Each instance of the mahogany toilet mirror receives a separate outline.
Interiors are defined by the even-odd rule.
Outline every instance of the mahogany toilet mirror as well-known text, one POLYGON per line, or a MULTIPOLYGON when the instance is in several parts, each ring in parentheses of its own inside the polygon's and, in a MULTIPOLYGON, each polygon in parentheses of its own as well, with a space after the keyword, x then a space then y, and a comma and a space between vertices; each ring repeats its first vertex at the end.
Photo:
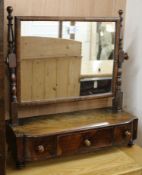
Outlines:
POLYGON ((43 160, 49 158, 65 155, 88 151, 120 144, 125 143, 131 145, 136 138, 137 128, 137 120, 130 115, 122 111, 123 94, 121 88, 122 64, 124 60, 128 58, 127 54, 123 50, 122 45, 123 41, 122 34, 123 11, 119 10, 119 17, 107 18, 58 17, 22 16, 15 16, 14 20, 15 24, 13 30, 13 24, 12 7, 8 7, 8 56, 7 60, 10 74, 10 91, 11 97, 10 101, 11 115, 11 119, 7 127, 7 139, 10 146, 11 141, 10 136, 15 140, 11 147, 14 157, 16 161, 17 167, 25 166, 25 162, 37 160, 43 160), (69 143, 74 139, 74 143, 69 143), (116 137, 116 140, 111 140, 116 137), (95 142, 93 139, 95 136, 95 142))

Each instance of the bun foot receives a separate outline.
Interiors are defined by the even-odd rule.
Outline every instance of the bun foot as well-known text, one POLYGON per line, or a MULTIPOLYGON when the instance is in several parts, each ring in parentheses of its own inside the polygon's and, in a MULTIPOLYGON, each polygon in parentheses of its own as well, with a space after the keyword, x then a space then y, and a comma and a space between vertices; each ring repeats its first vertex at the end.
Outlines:
POLYGON ((25 167, 25 162, 16 162, 16 167, 17 169, 21 169, 25 167))
POLYGON ((130 142, 129 140, 128 147, 132 147, 134 144, 133 140, 131 140, 130 142))

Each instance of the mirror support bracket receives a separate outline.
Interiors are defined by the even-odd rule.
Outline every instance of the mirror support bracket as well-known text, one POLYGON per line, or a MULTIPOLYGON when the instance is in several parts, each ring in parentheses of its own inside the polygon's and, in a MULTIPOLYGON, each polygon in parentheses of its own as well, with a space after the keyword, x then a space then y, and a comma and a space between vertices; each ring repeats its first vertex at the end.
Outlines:
POLYGON ((122 71, 122 65, 124 61, 124 60, 128 60, 128 54, 124 52, 123 47, 123 10, 119 10, 120 25, 120 29, 119 44, 118 60, 118 69, 117 76, 116 85, 116 89, 115 96, 113 100, 113 107, 114 111, 122 111, 123 103, 123 92, 121 91, 122 71))
POLYGON ((6 62, 8 65, 9 71, 10 87, 10 115, 12 124, 14 124, 14 126, 17 122, 17 112, 15 112, 17 108, 17 92, 16 75, 16 62, 15 45, 15 41, 13 29, 13 15, 12 17, 13 8, 10 6, 7 7, 8 17, 7 15, 8 23, 8 53, 6 62))

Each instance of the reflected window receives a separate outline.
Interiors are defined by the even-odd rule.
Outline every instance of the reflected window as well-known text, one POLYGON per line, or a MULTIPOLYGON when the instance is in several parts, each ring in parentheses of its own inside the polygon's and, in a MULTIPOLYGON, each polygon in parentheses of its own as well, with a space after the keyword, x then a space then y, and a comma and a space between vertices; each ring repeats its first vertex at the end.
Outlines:
POLYGON ((70 22, 66 21, 68 22, 63 22, 63 26, 62 38, 71 39, 73 39, 77 41, 81 41, 82 43, 82 54, 83 60, 89 61, 90 60, 109 60, 114 58, 115 36, 115 23, 109 22, 70 22))
POLYGON ((50 37, 57 38, 59 34, 59 22, 53 21, 22 21, 21 24, 21 36, 31 36, 46 37, 50 37))

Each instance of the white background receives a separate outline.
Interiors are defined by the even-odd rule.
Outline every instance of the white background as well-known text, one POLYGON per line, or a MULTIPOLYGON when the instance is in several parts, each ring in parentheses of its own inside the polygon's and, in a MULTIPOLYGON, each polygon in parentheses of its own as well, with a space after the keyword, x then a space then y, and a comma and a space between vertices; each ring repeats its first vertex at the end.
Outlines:
POLYGON ((124 109, 130 112, 136 116, 139 117, 139 131, 138 142, 142 147, 142 0, 127 0, 126 17, 125 31, 124 42, 125 51, 127 51, 129 56, 129 61, 125 61, 123 65, 123 82, 124 102, 124 109))

